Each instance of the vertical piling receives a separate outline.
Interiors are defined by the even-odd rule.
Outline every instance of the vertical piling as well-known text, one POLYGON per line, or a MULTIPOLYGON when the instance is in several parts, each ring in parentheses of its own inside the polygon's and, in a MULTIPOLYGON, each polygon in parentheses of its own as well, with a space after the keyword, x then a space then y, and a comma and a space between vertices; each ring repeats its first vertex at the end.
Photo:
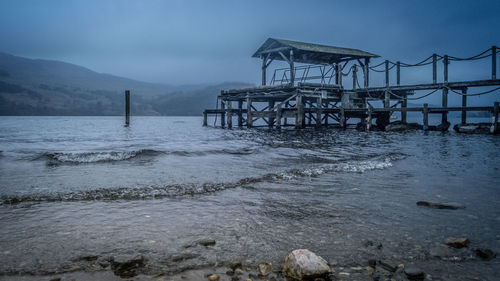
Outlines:
POLYGON ((130 92, 131 91, 127 90, 125 92, 125 126, 129 126, 130 122, 130 92))
POLYGON ((266 73, 267 65, 267 61, 266 57, 262 57, 262 85, 266 86, 266 73))
POLYGON ((444 83, 447 83, 448 81, 448 70, 449 60, 448 55, 444 55, 443 63, 444 71, 444 83))
POLYGON ((296 106, 297 110, 296 115, 296 123, 295 127, 298 128, 296 129, 303 128, 304 124, 304 109, 303 98, 300 94, 296 96, 296 106))
POLYGON ((346 127, 346 123, 345 110, 343 104, 342 107, 340 109, 340 113, 339 120, 340 124, 339 124, 342 129, 345 129, 346 127))
POLYGON ((365 58, 365 80, 364 87, 367 88, 369 87, 369 63, 370 59, 369 58, 365 58))
POLYGON ((428 104, 426 103, 424 103, 423 112, 423 130, 426 131, 428 130, 428 104))
POLYGON ((221 99, 221 127, 224 128, 225 128, 225 120, 226 122, 225 117, 226 119, 225 114, 225 101, 221 99))
POLYGON ((247 108, 247 117, 246 124, 247 122, 247 127, 250 128, 253 126, 252 113, 251 115, 252 109, 252 101, 248 96, 246 100, 247 108))
POLYGON ((242 106, 243 108, 243 100, 238 100, 238 127, 240 127, 240 129, 243 125, 242 106))
POLYGON ((290 82, 291 86, 293 86, 295 81, 294 82, 295 78, 294 59, 294 54, 293 50, 290 50, 289 56, 290 62, 290 82))
POLYGON ((448 88, 444 87, 442 91, 442 106, 444 109, 443 113, 442 114, 442 119, 441 123, 444 124, 448 122, 447 120, 447 116, 448 112, 446 109, 448 105, 448 88))
POLYGON ((357 87, 356 88, 357 82, 357 65, 355 65, 357 64, 353 65, 352 76, 353 85, 352 89, 356 89, 357 87))
POLYGON ((466 124, 467 120, 467 113, 466 109, 467 105, 467 88, 463 88, 462 91, 462 103, 461 120, 461 124, 466 124))
POLYGON ((316 125, 317 127, 321 127, 322 126, 322 122, 323 108, 322 110, 323 103, 322 98, 321 96, 317 98, 317 104, 316 121, 316 125))
POLYGON ((498 117, 500 112, 500 107, 499 102, 494 102, 493 115, 492 126, 490 132, 491 130, 491 133, 495 134, 499 133, 498 117))
POLYGON ((275 122, 275 115, 274 117, 272 112, 274 109, 275 101, 269 101, 268 104, 269 108, 269 112, 270 110, 271 112, 269 116, 268 122, 269 122, 268 124, 269 128, 272 128, 275 122))
POLYGON ((276 115, 276 127, 277 129, 281 129, 281 124, 282 108, 282 104, 280 103, 277 108, 276 115))
POLYGON ((205 109, 203 112, 203 126, 207 126, 208 125, 207 122, 207 113, 205 109))
POLYGON ((401 112, 401 119, 402 123, 406 123, 407 121, 407 111, 405 110, 407 107, 407 96, 406 93, 403 97, 403 99, 401 105, 401 109, 403 109, 401 112))
POLYGON ((384 96, 384 108, 390 108, 390 92, 387 90, 386 89, 384 96))
POLYGON ((369 131, 371 130, 372 120, 372 109, 369 105, 368 108, 368 116, 366 122, 366 130, 369 131))
POLYGON ((342 86, 342 68, 340 64, 336 64, 336 83, 337 85, 342 86))
POLYGON ((229 101, 228 99, 227 104, 227 125, 230 130, 232 127, 232 101, 229 101))

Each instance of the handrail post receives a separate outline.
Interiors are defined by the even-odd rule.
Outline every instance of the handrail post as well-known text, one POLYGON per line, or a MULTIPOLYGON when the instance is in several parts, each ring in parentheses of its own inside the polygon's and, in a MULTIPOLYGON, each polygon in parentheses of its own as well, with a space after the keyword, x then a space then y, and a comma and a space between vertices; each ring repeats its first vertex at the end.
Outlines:
POLYGON ((369 87, 369 64, 370 60, 369 58, 365 58, 365 81, 364 85, 366 89, 367 88, 369 87))
POLYGON ((496 58, 497 48, 496 46, 492 46, 492 80, 495 80, 496 78, 496 58))
POLYGON ((294 86, 295 75, 294 62, 294 54, 293 50, 290 50, 290 82, 291 86, 294 86))
POLYGON ((400 61, 397 61, 397 84, 399 87, 400 83, 400 61))
POLYGON ((385 82, 387 88, 389 85, 389 61, 387 60, 385 60, 385 82))
POLYGON ((436 84, 437 82, 437 54, 433 54, 432 56, 433 60, 433 83, 436 84))
POLYGON ((222 98, 221 101, 221 127, 224 128, 225 128, 225 120, 226 122, 225 117, 226 119, 225 112, 225 106, 226 104, 224 100, 222 98))
POLYGON ((444 82, 447 83, 448 81, 448 70, 449 60, 448 55, 444 55, 443 63, 444 65, 444 82))

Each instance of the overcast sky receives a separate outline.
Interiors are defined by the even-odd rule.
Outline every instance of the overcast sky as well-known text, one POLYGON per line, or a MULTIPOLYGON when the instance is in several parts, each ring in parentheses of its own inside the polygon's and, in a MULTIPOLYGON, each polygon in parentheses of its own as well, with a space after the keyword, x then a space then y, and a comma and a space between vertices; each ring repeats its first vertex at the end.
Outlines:
MULTIPOLYGON (((26 57, 62 60, 87 67, 98 72, 103 72, 145 81, 173 84, 213 83, 225 81, 239 81, 257 83, 260 78, 260 61, 249 57, 268 37, 272 37, 362 49, 395 61, 415 62, 435 52, 441 54, 446 53, 457 56, 472 56, 493 45, 500 45, 500 1, 268 1, 107 1, 103 0, 67 1, 48 1, 0 0, 0 51, 26 57)), ((461 69, 451 67, 450 76, 458 78, 469 75, 474 68, 473 76, 488 78, 491 67, 487 61, 483 67, 466 65, 461 69)), ((403 82, 416 75, 403 73, 403 82)))

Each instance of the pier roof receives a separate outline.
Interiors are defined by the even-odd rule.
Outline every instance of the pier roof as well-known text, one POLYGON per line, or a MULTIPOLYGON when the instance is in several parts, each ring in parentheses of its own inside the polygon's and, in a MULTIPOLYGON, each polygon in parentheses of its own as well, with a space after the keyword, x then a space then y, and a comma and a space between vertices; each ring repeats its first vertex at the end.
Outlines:
POLYGON ((264 43, 252 56, 257 58, 268 57, 269 59, 287 61, 283 56, 288 57, 289 50, 293 50, 294 54, 293 59, 295 62, 312 64, 328 64, 351 60, 366 58, 374 58, 379 56, 371 53, 356 49, 347 48, 332 46, 310 43, 272 38, 268 38, 264 43))

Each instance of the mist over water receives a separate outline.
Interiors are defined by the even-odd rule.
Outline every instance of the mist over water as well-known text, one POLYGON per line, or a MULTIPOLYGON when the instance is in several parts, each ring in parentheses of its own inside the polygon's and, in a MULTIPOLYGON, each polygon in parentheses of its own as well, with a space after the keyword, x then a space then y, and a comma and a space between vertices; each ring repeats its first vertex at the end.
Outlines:
MULTIPOLYGON (((37 274, 69 271, 78 268, 89 271, 81 257, 90 256, 102 257, 141 254, 147 257, 147 272, 152 273, 180 270, 197 266, 224 264, 237 260, 248 262, 269 261, 279 265, 287 251, 299 248, 311 249, 332 262, 347 266, 360 264, 374 256, 427 264, 430 271, 440 269, 442 274, 448 274, 449 262, 433 258, 428 253, 447 236, 470 236, 472 246, 500 251, 500 209, 498 204, 500 197, 500 138, 489 135, 459 135, 452 132, 443 133, 419 131, 404 133, 341 131, 335 129, 270 131, 263 129, 225 130, 201 126, 201 117, 133 117, 130 127, 123 127, 122 117, 1 117, 0 122, 0 239, 0 274, 32 273, 37 274), (461 203, 467 208, 453 211, 423 208, 414 204, 420 200, 461 203), (184 247, 201 238, 213 238, 218 243, 213 247, 184 247), (383 245, 381 249, 365 246, 379 243, 383 245)), ((500 268, 497 261, 484 264, 474 260, 475 265, 465 264, 462 274, 487 277, 500 268)))

